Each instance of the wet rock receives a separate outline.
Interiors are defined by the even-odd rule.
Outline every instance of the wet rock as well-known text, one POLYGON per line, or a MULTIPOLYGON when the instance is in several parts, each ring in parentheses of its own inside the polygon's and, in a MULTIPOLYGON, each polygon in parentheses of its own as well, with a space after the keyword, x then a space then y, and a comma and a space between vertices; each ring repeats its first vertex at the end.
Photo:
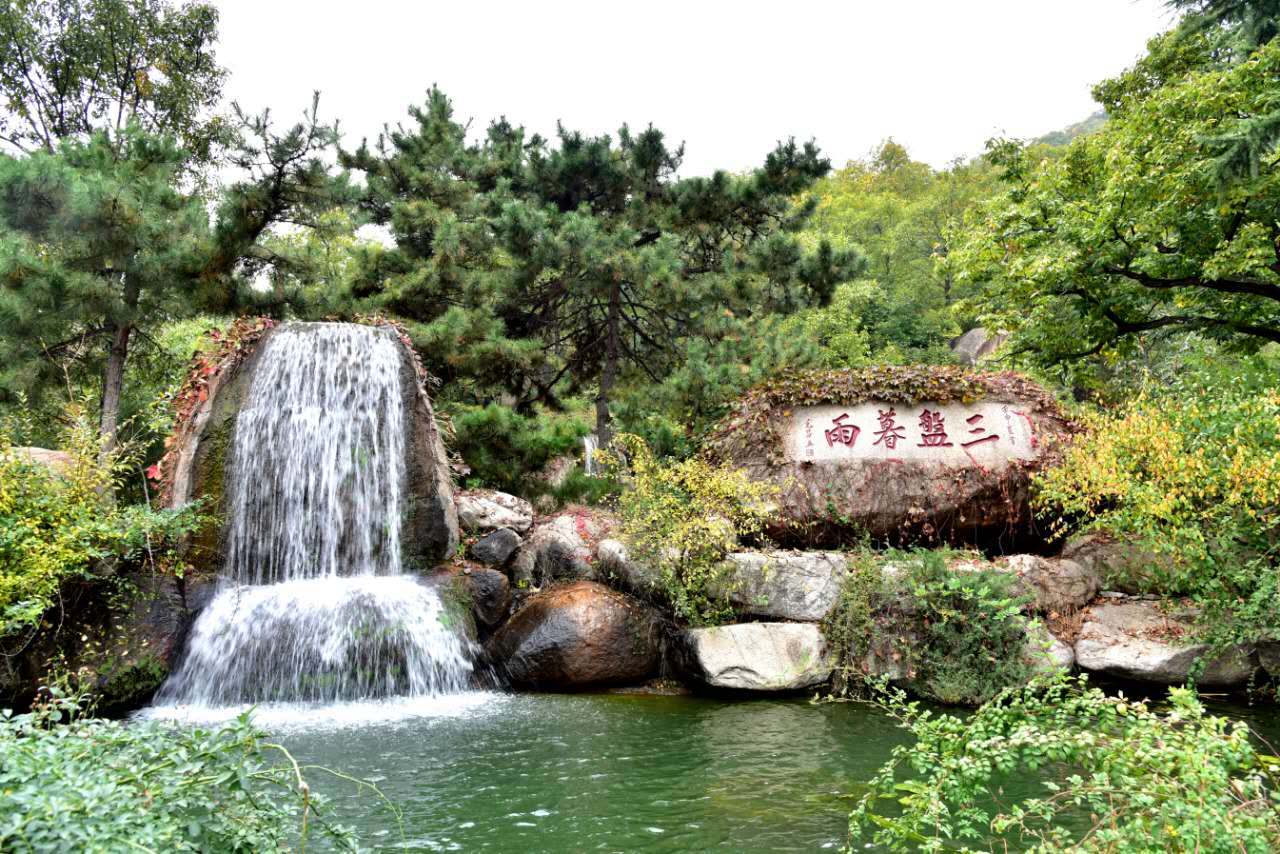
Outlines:
POLYGON ((493 566, 503 566, 520 546, 522 541, 519 535, 509 528, 499 528, 478 540, 469 547, 470 557, 482 563, 493 566))
POLYGON ((468 593, 473 613, 478 623, 488 630, 493 630, 505 619, 510 608, 512 597, 509 580, 504 573, 490 569, 471 568, 458 576, 468 593))
POLYGON ((781 550, 764 552, 738 552, 730 554, 721 565, 725 574, 713 590, 727 594, 729 601, 739 613, 779 620, 817 622, 827 618, 837 602, 848 570, 846 555, 836 552, 798 552, 781 550))
POLYGON ((995 564, 995 569, 1014 573, 1018 579, 1014 589, 1020 594, 1031 595, 1035 609, 1043 613, 1067 614, 1079 610, 1092 600, 1099 590, 1100 580, 1097 572, 1076 561, 1063 558, 1055 559, 1026 554, 1005 557, 995 564))
MULTIPOLYGON (((1170 685, 1184 684, 1196 661, 1209 649, 1206 645, 1182 642, 1191 629, 1190 615, 1163 613, 1156 603, 1143 601, 1120 604, 1099 604, 1089 609, 1074 648, 1077 665, 1083 669, 1131 680, 1170 685)), ((1209 663, 1196 682, 1203 687, 1233 687, 1245 684, 1258 667, 1257 659, 1250 648, 1241 645, 1209 663)))
POLYGON ((602 585, 585 581, 541 591, 530 596, 521 608, 498 631, 485 649, 489 660, 514 688, 563 691, 642 682, 657 673, 661 658, 661 633, 659 620, 652 609, 602 585))
POLYGON ((781 623, 744 623, 716 627, 691 629, 683 635, 679 657, 679 665, 689 677, 715 688, 757 691, 786 691, 806 688, 826 682, 832 674, 833 662, 820 628, 813 624, 781 623))
POLYGON ((527 533, 533 525, 534 511, 529 502, 516 496, 493 490, 470 490, 456 494, 459 522, 464 531, 475 534, 482 534, 502 528, 508 528, 520 535, 527 533))
POLYGON ((595 579, 597 574, 594 564, 594 545, 608 534, 613 525, 612 520, 601 514, 585 511, 563 513, 536 525, 524 541, 511 563, 512 578, 518 587, 539 587, 551 582, 564 580, 595 579))

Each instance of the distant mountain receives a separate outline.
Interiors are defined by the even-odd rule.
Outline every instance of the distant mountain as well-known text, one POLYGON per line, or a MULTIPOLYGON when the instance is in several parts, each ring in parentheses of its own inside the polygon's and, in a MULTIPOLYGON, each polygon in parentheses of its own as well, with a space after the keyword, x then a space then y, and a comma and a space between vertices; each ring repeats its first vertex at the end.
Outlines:
POLYGON ((1035 139, 1035 143, 1045 144, 1057 146, 1065 145, 1078 136, 1085 135, 1095 132, 1103 126, 1108 118, 1106 111, 1100 110, 1083 120, 1060 130, 1055 131, 1035 139))

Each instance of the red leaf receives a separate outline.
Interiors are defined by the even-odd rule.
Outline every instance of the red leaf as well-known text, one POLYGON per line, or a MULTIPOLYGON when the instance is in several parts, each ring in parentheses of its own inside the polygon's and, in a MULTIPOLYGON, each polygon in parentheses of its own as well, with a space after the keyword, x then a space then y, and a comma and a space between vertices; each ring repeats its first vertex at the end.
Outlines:
POLYGON ((145 473, 148 478, 154 481, 159 481, 162 475, 158 464, 154 464, 145 470, 145 473))

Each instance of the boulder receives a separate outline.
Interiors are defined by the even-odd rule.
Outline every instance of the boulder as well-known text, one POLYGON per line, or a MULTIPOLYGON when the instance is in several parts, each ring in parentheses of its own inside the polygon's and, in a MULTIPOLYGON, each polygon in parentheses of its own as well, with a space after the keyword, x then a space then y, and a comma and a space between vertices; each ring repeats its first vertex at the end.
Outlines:
POLYGON ((1075 654, 1073 648, 1056 637, 1040 622, 1030 622, 1027 627, 1027 639, 1023 654, 1023 661, 1037 673, 1049 673, 1072 670, 1075 664, 1075 654))
POLYGON ((715 688, 756 691, 786 691, 803 689, 826 682, 831 676, 834 664, 821 631, 817 625, 790 623, 744 623, 707 628, 690 629, 684 633, 678 656, 680 668, 691 678, 715 688))
MULTIPOLYGON (((1169 685, 1184 684, 1196 662, 1208 649, 1206 645, 1180 642, 1190 629, 1190 614, 1164 614, 1158 602, 1142 601, 1095 605, 1089 608, 1074 648, 1077 665, 1083 669, 1125 679, 1169 685)), ((1230 651, 1209 663, 1196 682, 1203 687, 1233 687, 1245 684, 1259 667, 1252 649, 1241 646, 1230 651)))
POLYGON ((848 569, 846 555, 836 552, 797 552, 776 550, 764 552, 732 552, 721 565, 724 574, 712 590, 720 594, 727 592, 728 599, 738 613, 778 620, 819 622, 828 616, 838 601, 848 569))
POLYGON ((31 446, 16 446, 9 449, 12 454, 19 460, 26 463, 43 467, 55 474, 62 474, 67 472, 74 466, 74 460, 70 453, 31 446))
POLYGON ((628 548, 621 540, 606 538, 598 543, 595 554, 595 568, 599 577, 620 588, 643 598, 651 598, 659 590, 659 576, 656 571, 633 559, 628 548))
POLYGON ((1131 594, 1155 592, 1158 571, 1168 566, 1170 556, 1157 554, 1132 542, 1105 532, 1095 532, 1074 537, 1067 542, 1060 556, 1080 563, 1097 576, 1106 589, 1131 594))
POLYGON ((993 335, 984 327, 976 327, 950 340, 949 346, 957 362, 965 365, 974 366, 986 359, 993 357, 998 349, 1009 337, 1007 332, 998 332, 993 335))
POLYGON ((776 485, 779 510, 766 531, 784 545, 814 548, 863 536, 894 542, 949 542, 1008 548, 1042 543, 1029 509, 1031 474, 1058 459, 1060 441, 1076 431, 1047 392, 1029 380, 1013 374, 984 374, 939 367, 886 367, 857 372, 841 371, 797 375, 754 389, 718 427, 707 445, 719 463, 744 470, 751 479, 776 485))
POLYGON ((499 675, 516 688, 562 691, 642 682, 657 673, 661 660, 661 627, 655 611, 624 595, 596 583, 583 581, 534 593, 497 632, 486 648, 487 657, 499 675))
POLYGON ((471 557, 479 562, 493 566, 503 566, 520 546, 522 541, 519 535, 509 528, 500 528, 486 535, 470 545, 468 550, 471 557))
POLYGON ((574 511, 564 513, 537 524, 525 539, 511 563, 512 578, 518 587, 541 586, 553 581, 564 580, 595 579, 594 554, 595 543, 607 536, 613 522, 603 515, 588 511, 574 511))
POLYGON ((1034 608, 1044 614, 1067 614, 1075 612, 1093 600, 1100 587, 1100 580, 1097 573, 1083 564, 1064 558, 1055 559, 1026 554, 1008 556, 996 562, 995 568, 1016 574, 1015 590, 1019 593, 1032 596, 1034 608))
POLYGON ((458 576, 465 587, 471 603, 472 611, 478 624, 491 631, 497 627, 506 617, 511 605, 512 595, 509 580, 504 573, 490 569, 468 568, 458 576))
MULTIPOLYGON (((228 517, 227 468, 234 455, 235 425, 266 347, 285 328, 296 334, 310 334, 319 324, 294 323, 276 326, 266 321, 250 334, 240 333, 239 346, 229 350, 223 360, 200 372, 197 401, 176 427, 159 468, 163 475, 160 492, 166 506, 180 507, 195 499, 205 499, 205 509, 222 518, 228 517)), ((454 555, 460 538, 450 468, 431 400, 427 393, 414 351, 392 327, 379 327, 379 334, 389 336, 400 348, 399 376, 405 433, 406 508, 400 535, 402 550, 409 565, 429 565, 454 555)), ((186 557, 195 575, 216 573, 221 568, 220 529, 215 523, 196 533, 189 542, 186 557)), ((190 394, 193 389, 184 387, 183 394, 190 394)))
POLYGON ((463 530, 475 534, 483 534, 502 528, 507 528, 521 535, 526 534, 533 525, 534 511, 529 502, 510 494, 492 490, 468 490, 457 494, 456 499, 459 522, 463 530))

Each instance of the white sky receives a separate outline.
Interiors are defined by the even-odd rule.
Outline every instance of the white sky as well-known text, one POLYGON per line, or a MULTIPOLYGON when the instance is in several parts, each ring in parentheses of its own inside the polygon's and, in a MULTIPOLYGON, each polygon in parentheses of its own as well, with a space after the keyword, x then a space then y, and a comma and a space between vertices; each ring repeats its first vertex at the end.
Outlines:
POLYGON ((385 2, 381 0, 214 0, 222 13, 218 59, 232 72, 226 94, 250 111, 270 106, 280 122, 293 121, 319 88, 323 115, 340 118, 346 147, 407 117, 407 104, 420 101, 433 81, 451 96, 459 119, 472 119, 475 133, 499 115, 548 136, 558 120, 589 133, 611 133, 625 121, 635 129, 653 122, 674 142, 687 143, 683 175, 757 166, 780 138, 815 139, 837 167, 892 135, 916 157, 941 167, 954 157, 978 155, 991 135, 1038 136, 1078 121, 1097 109, 1089 94, 1091 85, 1127 67, 1143 53, 1146 40, 1172 24, 1160 0, 846 0, 842 2, 728 2, 645 0, 625 2, 385 2))

